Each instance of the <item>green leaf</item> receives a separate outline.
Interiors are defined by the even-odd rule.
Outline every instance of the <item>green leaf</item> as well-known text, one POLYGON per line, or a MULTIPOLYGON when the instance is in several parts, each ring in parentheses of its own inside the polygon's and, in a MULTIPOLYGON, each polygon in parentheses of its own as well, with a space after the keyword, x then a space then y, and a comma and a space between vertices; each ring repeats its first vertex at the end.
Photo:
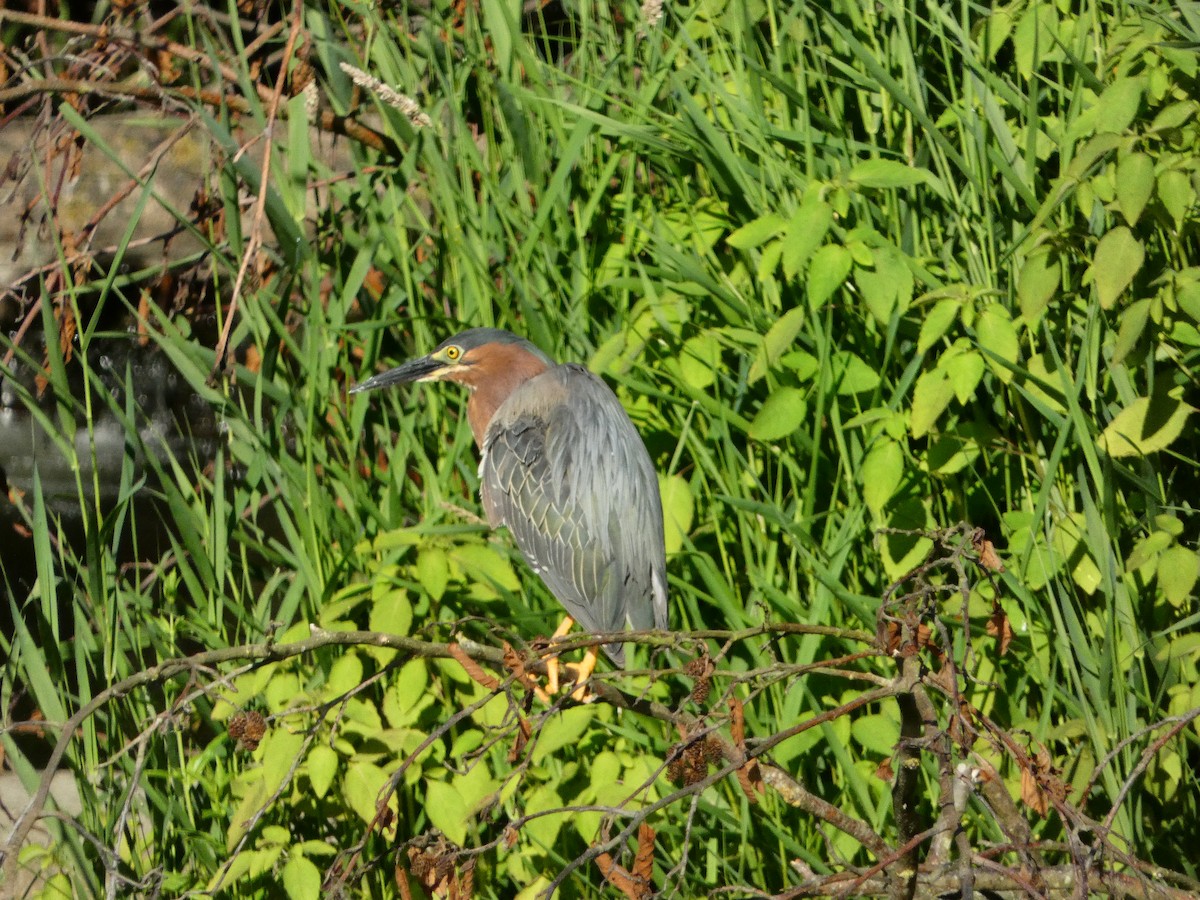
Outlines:
POLYGON ((417 580, 433 600, 440 600, 444 594, 450 578, 449 563, 446 552, 440 547, 427 545, 421 548, 418 554, 415 567, 417 580))
POLYGON ((871 268, 876 264, 876 247, 861 239, 861 235, 847 240, 845 246, 854 262, 858 267, 871 268))
POLYGON ((871 159, 855 165, 849 172, 848 179, 859 186, 869 188, 897 188, 929 183, 933 180, 931 173, 925 169, 911 166, 898 161, 882 159, 871 159))
POLYGON ((300 690, 299 678, 295 673, 279 671, 271 678, 264 691, 264 697, 271 712, 279 712, 289 708, 295 703, 300 690))
POLYGON ((861 715, 854 719, 851 726, 851 734, 866 750, 882 756, 891 756, 900 737, 899 722, 892 716, 881 713, 861 715))
POLYGON ((748 434, 752 439, 765 442, 772 442, 788 436, 796 432, 807 416, 806 392, 796 388, 783 387, 772 393, 764 402, 748 428, 748 434))
MULTIPOLYGON (((47 871, 43 871, 39 876, 40 887, 35 896, 39 898, 64 898, 78 895, 70 878, 62 872, 51 874, 47 871)), ((215 890, 217 882, 221 879, 221 873, 217 872, 210 886, 210 891, 215 890)), ((235 881, 233 874, 233 869, 231 865, 226 882, 231 883, 235 881)), ((26 861, 22 856, 21 863, 23 868, 26 861)))
POLYGON ((683 345, 678 359, 680 374, 684 381, 698 390, 702 390, 712 385, 716 379, 716 372, 720 369, 721 346, 716 335, 709 331, 705 331, 686 340, 683 345))
POLYGON ((426 785, 425 802, 425 810, 431 823, 445 834, 447 838, 456 844, 462 845, 467 836, 467 822, 470 811, 466 802, 457 789, 451 784, 439 781, 428 781, 426 785))
POLYGON ((321 894, 322 875, 318 867, 302 855, 293 853, 289 857, 282 870, 281 877, 285 895, 290 898, 298 898, 298 900, 317 900, 321 894))
POLYGON ((820 370, 820 362, 814 355, 802 350, 797 350, 780 357, 780 364, 784 367, 793 371, 798 381, 805 382, 811 380, 820 370))
POLYGON ((760 253, 759 259, 755 271, 755 277, 761 282, 770 281, 773 285, 775 281, 774 274, 779 265, 784 246, 782 240, 775 240, 764 247, 760 253))
POLYGON ((1196 191, 1188 174, 1178 169, 1168 169, 1159 175, 1157 181, 1157 196, 1172 219, 1176 228, 1181 227, 1196 198, 1196 191))
POLYGON ((784 217, 774 213, 768 213, 753 220, 734 231, 726 238, 726 242, 735 249, 745 250, 757 247, 779 234, 783 229, 786 223, 784 217))
POLYGON ((1053 544, 1058 554, 1059 558, 1068 562, 1072 579, 1088 595, 1094 594, 1101 582, 1102 578, 1099 568, 1091 555, 1083 533, 1082 515, 1078 513, 1069 513, 1061 518, 1053 536, 1053 544))
POLYGON ((1020 576, 1032 590, 1041 590, 1058 571, 1061 561, 1057 555, 1051 552, 1040 529, 1034 529, 1029 522, 1029 514, 1024 512, 1007 513, 1005 519, 1009 529, 1009 558, 1021 565, 1020 576))
MULTIPOLYGON (((583 802, 600 806, 620 806, 628 795, 623 779, 623 767, 619 756, 611 751, 602 751, 588 765, 589 785, 577 802, 583 802)), ((576 832, 589 844, 595 840, 603 817, 598 810, 588 810, 573 814, 571 820, 576 832)))
POLYGON ((304 743, 304 735, 297 733, 292 733, 284 727, 278 726, 269 730, 256 752, 258 758, 262 760, 262 779, 267 793, 273 793, 281 787, 290 774, 304 743))
POLYGON ((1152 301, 1148 298, 1131 303, 1120 315, 1120 325, 1118 335, 1114 347, 1112 359, 1113 364, 1122 363, 1135 348, 1137 343, 1144 331, 1149 317, 1152 301))
POLYGON ((925 313, 919 335, 917 349, 918 355, 926 352, 944 336, 959 314, 962 304, 961 300, 953 298, 947 298, 938 301, 925 313))
POLYGON ((1100 448, 1110 456, 1116 458, 1146 455, 1164 449, 1179 437, 1193 408, 1182 401, 1182 386, 1165 391, 1159 391, 1152 397, 1138 398, 1115 417, 1101 435, 1098 442, 1100 448))
POLYGON ((369 616, 369 628, 374 631, 403 636, 409 635, 413 616, 412 607, 405 590, 401 588, 392 587, 374 599, 369 616))
POLYGON ((933 544, 927 536, 913 532, 932 528, 934 523, 922 497, 910 497, 891 503, 886 525, 895 532, 882 534, 877 545, 887 578, 897 579, 917 566, 927 555, 933 544))
MULTIPOLYGON (((382 790, 389 780, 388 774, 379 766, 365 759, 356 756, 349 761, 345 775, 341 783, 342 795, 347 804, 364 823, 371 823, 376 815, 382 790)), ((394 795, 389 799, 389 805, 396 809, 396 799, 394 795)))
MULTIPOLYGON (((1064 375, 1063 368, 1058 366, 1052 370, 1048 367, 1045 354, 1033 354, 1025 365, 1028 378, 1022 377, 1020 381, 1024 388, 1051 411, 1061 414, 1066 414, 1066 399, 1063 393, 1064 375), (1039 381, 1047 386, 1042 386, 1039 381)), ((1065 383, 1070 383, 1069 373, 1065 383)))
POLYGON ((465 541, 455 541, 446 553, 449 560, 461 572, 470 572, 470 591, 472 596, 481 599, 495 599, 501 596, 499 591, 518 591, 521 587, 521 581, 516 574, 508 555, 492 543, 465 541))
POLYGON ((955 474, 974 462, 981 454, 981 447, 995 441, 997 437, 993 429, 969 421, 943 431, 936 438, 932 439, 925 454, 925 464, 930 472, 943 476, 955 474))
POLYGON ((872 267, 855 269, 855 281, 861 291, 867 307, 878 322, 886 325, 896 312, 903 314, 911 303, 913 291, 913 276, 901 254, 892 247, 880 247, 872 251, 872 267))
POLYGON ((1007 310, 994 303, 987 306, 979 315, 975 324, 976 338, 985 362, 1002 382, 1009 383, 1012 379, 1014 370, 1004 362, 1014 365, 1019 361, 1019 341, 1014 324, 1007 310))
MULTIPOLYGON (((1165 747, 1152 757, 1146 771, 1146 781, 1153 786, 1149 793, 1164 803, 1169 803, 1176 795, 1183 777, 1184 763, 1179 752, 1169 747, 1165 747)), ((1189 763, 1189 775, 1191 775, 1191 767, 1189 763)))
POLYGON ((1184 533, 1185 527, 1184 522, 1176 515, 1166 513, 1162 513, 1155 516, 1153 520, 1155 527, 1173 537, 1177 538, 1184 533))
MULTIPOLYGON (((1184 660, 1197 661, 1200 657, 1200 633, 1193 631, 1159 642, 1155 650, 1154 657, 1158 662, 1178 662, 1184 660)), ((1171 712, 1175 714, 1192 709, 1198 704, 1189 696, 1183 708, 1177 710, 1173 701, 1171 712)), ((1189 693, 1200 691, 1200 685, 1194 685, 1189 693)))
POLYGON ((1200 322, 1200 281, 1190 278, 1180 278, 1175 285, 1174 299, 1179 308, 1195 322, 1200 322))
POLYGON ((803 324, 807 311, 804 306, 797 306, 788 311, 771 325, 763 339, 763 346, 751 366, 747 377, 750 385, 760 380, 793 344, 803 324))
MULTIPOLYGON (((209 884, 209 892, 214 892, 220 883, 229 884, 257 878, 270 871, 282 853, 282 847, 274 847, 266 850, 254 850, 244 849, 231 860, 228 870, 215 873, 209 884)), ((42 893, 42 897, 56 897, 60 895, 42 893)), ((61 895, 67 897, 75 895, 69 888, 66 894, 61 895)))
MULTIPOLYGON (((1068 179, 1085 180, 1090 169, 1103 157, 1118 147, 1124 146, 1127 142, 1119 136, 1114 134, 1094 134, 1076 153, 1069 164, 1066 176, 1068 179)), ((1086 114, 1078 119, 1077 124, 1086 118, 1086 114)), ((1091 134, 1090 124, 1086 133, 1091 134)))
MULTIPOLYGON (((505 696, 499 694, 494 696, 480 707, 471 717, 485 729, 497 729, 503 727, 511 712, 508 700, 505 696)), ((483 731, 474 731, 470 733, 481 739, 483 735, 483 731)))
POLYGON ((321 798, 325 796, 329 789, 337 772, 340 757, 335 750, 323 743, 313 744, 308 754, 306 761, 306 767, 310 785, 316 797, 321 798))
POLYGON ((939 359, 938 365, 946 374, 954 390, 955 396, 960 404, 966 405, 973 396, 985 370, 985 362, 981 354, 964 341, 959 341, 939 359))
POLYGON ((350 652, 336 660, 331 668, 329 678, 325 688, 326 696, 336 696, 348 693, 361 684, 363 676, 363 664, 361 659, 356 653, 350 652))
POLYGON ((622 768, 620 757, 612 751, 603 751, 594 758, 588 768, 591 794, 590 799, 599 799, 604 797, 614 786, 619 784, 622 768))
POLYGON ((589 706, 567 708, 560 714, 551 716, 537 736, 537 743, 532 754, 532 761, 536 764, 563 747, 571 744, 575 744, 595 717, 595 711, 589 706))
POLYGON ((1131 283, 1144 261, 1144 247, 1126 226, 1119 226, 1107 232, 1100 240, 1094 256, 1092 271, 1101 308, 1110 309, 1119 297, 1131 283))
POLYGON ((803 205, 799 208, 789 224, 783 241, 782 266, 785 277, 790 280, 800 273, 816 249, 823 243, 833 221, 832 209, 819 196, 817 191, 810 190, 803 205))
MULTIPOLYGON (((500 787, 499 783, 492 775, 490 768, 484 761, 480 760, 463 773, 454 776, 453 783, 455 789, 463 799, 469 815, 473 815, 494 799, 500 787)), ((479 735, 481 741, 483 736, 479 735)))
POLYGON ((384 694, 382 709, 390 727, 395 728, 405 727, 414 724, 417 714, 429 703, 421 703, 422 699, 432 703, 432 698, 427 696, 428 673, 426 661, 417 659, 404 664, 400 669, 393 683, 384 694))
POLYGON ((1017 292, 1023 318, 1030 324, 1034 323, 1046 309, 1060 285, 1061 276, 1058 255, 1050 245, 1042 245, 1034 250, 1027 256, 1018 276, 1017 292))
POLYGON ((557 785, 544 784, 529 792, 524 803, 524 814, 528 816, 540 813, 548 813, 531 819, 523 826, 522 831, 541 848, 550 849, 555 846, 560 829, 568 821, 569 813, 553 813, 549 811, 562 808, 565 804, 556 789, 557 785))
POLYGON ((1162 530, 1157 530, 1136 543, 1125 562, 1126 571, 1132 572, 1136 571, 1146 578, 1153 575, 1162 552, 1173 544, 1173 539, 1170 534, 1162 530))
MULTIPOLYGON (((544 875, 537 875, 535 879, 514 896, 514 900, 537 900, 545 896, 551 884, 550 880, 544 875)), ((517 861, 522 858, 515 856, 510 858, 511 861, 517 861)))
POLYGON ((863 498, 876 521, 881 520, 883 511, 900 486, 904 470, 904 458, 901 446, 895 440, 881 439, 874 444, 862 463, 859 474, 859 478, 863 488, 863 498))
POLYGON ((1022 77, 1028 79, 1032 77, 1037 66, 1046 62, 1047 57, 1055 46, 1055 35, 1051 28, 1055 18, 1053 8, 1037 4, 1026 6, 1018 21, 1012 36, 1015 63, 1018 71, 1022 77))
POLYGON ((954 396, 954 389, 944 371, 935 369, 923 373, 918 379, 914 389, 912 406, 910 412, 910 430, 913 438, 919 438, 931 430, 954 396))
POLYGON ((690 533, 694 512, 694 500, 690 486, 685 478, 678 475, 660 477, 660 491, 662 503, 665 544, 668 557, 680 551, 683 546, 685 537, 690 533))
POLYGON ((852 259, 850 252, 842 245, 828 244, 818 249, 813 255, 809 267, 807 286, 809 308, 814 311, 819 310, 845 281, 851 271, 852 259))
POLYGON ((850 351, 841 350, 834 353, 830 361, 831 380, 838 394, 845 396, 869 392, 877 388, 881 379, 877 369, 869 365, 856 354, 850 351))
POLYGON ((1119 160, 1116 172, 1116 197, 1119 209, 1129 225, 1135 225, 1151 196, 1155 186, 1154 162, 1148 154, 1138 152, 1129 154, 1119 160))
POLYGON ((1013 13, 1011 9, 1001 8, 992 10, 983 20, 982 32, 984 39, 984 53, 989 63, 994 61, 996 54, 1010 36, 1013 28, 1013 13))
POLYGON ((248 788, 230 817, 226 838, 226 850, 232 850, 238 843, 271 797, 272 793, 263 782, 261 778, 254 778, 255 772, 247 776, 251 780, 248 788))
POLYGON ((1158 568, 1158 583, 1167 601, 1176 608, 1182 608, 1193 595, 1197 581, 1200 576, 1200 558, 1195 551, 1183 546, 1175 545, 1166 550, 1160 558, 1158 568))
POLYGON ((1130 126, 1137 114, 1145 84, 1145 76, 1117 78, 1105 89, 1097 100, 1095 106, 1095 129, 1097 133, 1122 133, 1130 126))
MULTIPOLYGON (((1194 99, 1178 100, 1163 107, 1156 113, 1151 123, 1150 130, 1156 132, 1173 130, 1181 127, 1196 115, 1197 109, 1194 99)), ((1195 76, 1196 70, 1193 64, 1191 75, 1195 76)))

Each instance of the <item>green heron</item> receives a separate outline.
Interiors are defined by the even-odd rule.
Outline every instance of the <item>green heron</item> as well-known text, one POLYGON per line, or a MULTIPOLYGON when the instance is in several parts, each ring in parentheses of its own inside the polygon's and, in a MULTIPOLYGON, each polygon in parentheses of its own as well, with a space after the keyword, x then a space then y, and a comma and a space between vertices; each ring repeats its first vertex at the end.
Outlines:
MULTIPOLYGON (((444 341, 434 351, 353 386, 351 394, 405 382, 454 381, 468 388, 467 417, 480 453, 481 498, 490 525, 508 527, 527 562, 569 613, 554 637, 564 635, 576 620, 588 632, 605 633, 667 627, 667 590, 662 509, 655 471, 641 438, 611 388, 580 364, 557 364, 532 343, 504 330, 474 327, 444 341)), ((596 663, 595 649, 589 651, 574 680, 581 687, 596 663)), ((624 644, 611 642, 603 647, 614 663, 624 667, 624 644)), ((548 666, 551 692, 557 690, 557 666, 548 666)))

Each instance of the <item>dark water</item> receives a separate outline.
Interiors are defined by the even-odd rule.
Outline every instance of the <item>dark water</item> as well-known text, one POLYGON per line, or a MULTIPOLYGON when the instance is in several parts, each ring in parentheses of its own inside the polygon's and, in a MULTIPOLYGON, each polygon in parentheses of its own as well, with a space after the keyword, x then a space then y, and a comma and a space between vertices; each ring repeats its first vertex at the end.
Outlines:
MULTIPOLYGON (((220 428, 210 407, 181 380, 161 352, 118 337, 93 344, 87 358, 100 383, 93 380, 90 429, 83 407, 84 373, 77 361, 69 366, 75 413, 74 453, 59 444, 47 427, 62 433, 61 414, 49 392, 38 398, 34 372, 24 365, 0 371, 0 473, 4 489, 0 498, 0 570, 9 593, 19 605, 25 600, 37 577, 30 523, 34 500, 35 473, 40 482, 52 536, 61 536, 78 555, 83 556, 85 508, 90 514, 98 501, 102 516, 120 500, 122 468, 129 463, 133 468, 132 484, 143 483, 133 497, 133 529, 126 527, 117 548, 118 565, 157 559, 165 552, 170 521, 156 497, 154 471, 147 458, 152 454, 163 462, 173 456, 188 465, 193 460, 201 464, 213 458, 220 428), (123 411, 133 407, 133 435, 106 399, 123 411), (30 411, 31 403, 46 416, 41 420, 30 411)), ((8 601, 0 604, 0 627, 11 625, 8 601)))

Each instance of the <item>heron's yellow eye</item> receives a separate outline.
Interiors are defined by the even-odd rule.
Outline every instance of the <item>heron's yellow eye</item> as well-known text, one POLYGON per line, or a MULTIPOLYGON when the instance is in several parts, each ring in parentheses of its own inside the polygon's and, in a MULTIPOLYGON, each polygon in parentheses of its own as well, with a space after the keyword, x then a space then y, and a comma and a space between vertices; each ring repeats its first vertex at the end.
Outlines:
POLYGON ((452 362, 458 360, 462 353, 461 349, 457 346, 451 346, 445 349, 445 355, 448 360, 452 362))

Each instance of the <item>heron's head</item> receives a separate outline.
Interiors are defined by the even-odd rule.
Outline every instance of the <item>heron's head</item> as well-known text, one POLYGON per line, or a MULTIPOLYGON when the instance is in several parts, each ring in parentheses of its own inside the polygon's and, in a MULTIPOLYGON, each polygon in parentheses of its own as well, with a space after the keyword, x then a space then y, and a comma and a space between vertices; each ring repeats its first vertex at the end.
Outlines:
POLYGON ((533 376, 554 365, 553 361, 532 343, 509 332, 493 328, 471 328, 444 341, 430 353, 368 379, 350 388, 352 394, 403 383, 435 381, 453 381, 474 390, 480 387, 503 384, 507 386, 533 376))

